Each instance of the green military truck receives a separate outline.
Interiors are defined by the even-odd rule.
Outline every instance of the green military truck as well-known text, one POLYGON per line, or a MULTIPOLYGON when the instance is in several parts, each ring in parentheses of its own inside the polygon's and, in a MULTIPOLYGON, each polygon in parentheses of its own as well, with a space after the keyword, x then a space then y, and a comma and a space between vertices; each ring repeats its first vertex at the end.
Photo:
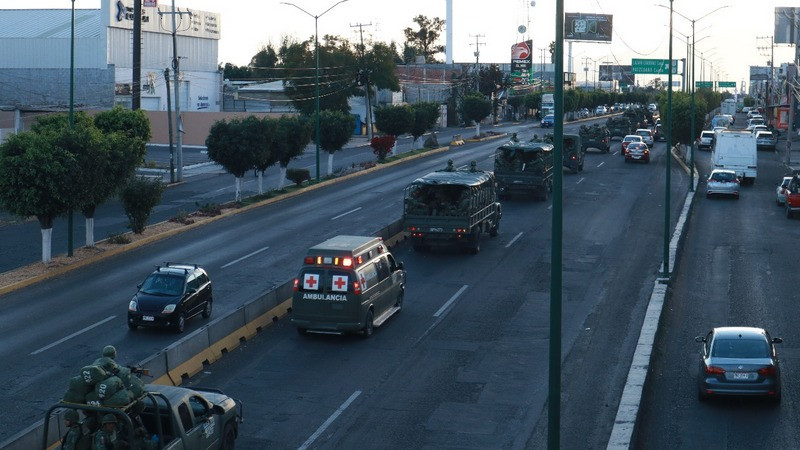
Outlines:
MULTIPOLYGON (((568 169, 571 173, 576 174, 584 169, 584 159, 586 150, 582 144, 582 139, 580 135, 572 134, 564 134, 563 137, 562 160, 563 164, 563 168, 568 169)), ((554 137, 551 133, 544 136, 544 141, 552 144, 554 141, 554 137)))
POLYGON ((616 137, 624 138, 627 135, 632 134, 635 129, 632 124, 629 118, 623 115, 609 118, 606 122, 606 127, 609 132, 609 139, 616 137))
POLYGON ((541 201, 546 201, 552 189, 553 165, 553 152, 552 137, 549 142, 540 140, 536 135, 532 141, 524 142, 510 141, 500 146, 495 152, 494 174, 497 180, 498 194, 501 199, 507 199, 514 195, 528 195, 532 194, 541 201))
POLYGON ((496 193, 497 182, 492 172, 477 170, 474 160, 469 170, 455 170, 450 162, 447 169, 430 173, 410 183, 404 191, 404 229, 408 232, 415 251, 423 251, 435 246, 454 246, 465 248, 475 255, 480 251, 480 234, 486 232, 493 237, 497 235, 502 212, 496 193))
POLYGON ((599 124, 594 124, 592 125, 581 125, 579 132, 582 147, 585 151, 591 148, 597 149, 604 153, 610 153, 610 148, 611 134, 607 126, 599 124))

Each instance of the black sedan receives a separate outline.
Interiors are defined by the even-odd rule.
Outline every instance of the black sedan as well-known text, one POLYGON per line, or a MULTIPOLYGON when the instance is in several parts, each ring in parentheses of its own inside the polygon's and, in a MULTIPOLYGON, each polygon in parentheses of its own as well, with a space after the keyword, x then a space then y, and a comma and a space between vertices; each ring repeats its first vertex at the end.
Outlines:
POLYGON ((719 327, 713 329, 705 336, 698 336, 694 339, 702 344, 698 377, 698 399, 704 400, 711 396, 764 396, 776 402, 780 402, 781 396, 780 368, 774 344, 781 343, 781 338, 771 338, 768 332, 761 328, 745 327, 719 327))

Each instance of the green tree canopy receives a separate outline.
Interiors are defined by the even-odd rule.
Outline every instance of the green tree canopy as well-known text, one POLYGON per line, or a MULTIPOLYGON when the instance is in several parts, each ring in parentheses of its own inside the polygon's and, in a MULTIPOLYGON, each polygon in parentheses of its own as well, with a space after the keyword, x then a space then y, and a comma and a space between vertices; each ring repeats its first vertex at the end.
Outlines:
POLYGON ((328 162, 328 175, 333 174, 333 156, 335 152, 340 151, 343 147, 350 139, 353 134, 355 126, 355 120, 352 115, 338 111, 322 111, 320 114, 320 123, 319 136, 314 136, 315 141, 319 143, 320 147, 324 150, 329 153, 328 162))
POLYGON ((413 114, 413 123, 411 127, 410 132, 414 139, 415 147, 418 138, 431 129, 435 125, 439 115, 439 105, 434 102, 422 102, 411 105, 411 110, 413 114))
POLYGON ((476 137, 480 136, 480 122, 491 113, 491 102, 485 99, 481 95, 475 94, 471 94, 464 97, 461 107, 461 112, 466 122, 473 121, 476 123, 476 137))
POLYGON ((376 108, 375 113, 375 124, 378 130, 389 135, 398 136, 411 131, 415 120, 415 114, 411 107, 407 105, 388 105, 376 108))
MULTIPOLYGON (((446 22, 438 17, 431 19, 423 15, 419 15, 413 18, 413 22, 417 24, 418 29, 414 30, 410 26, 403 31, 406 39, 406 48, 412 50, 415 55, 425 56, 425 63, 434 63, 438 62, 433 55, 444 52, 445 48, 444 45, 436 44, 440 37, 446 22)), ((404 50, 404 56, 409 56, 410 52, 404 50)), ((406 59, 406 63, 413 62, 406 59)))

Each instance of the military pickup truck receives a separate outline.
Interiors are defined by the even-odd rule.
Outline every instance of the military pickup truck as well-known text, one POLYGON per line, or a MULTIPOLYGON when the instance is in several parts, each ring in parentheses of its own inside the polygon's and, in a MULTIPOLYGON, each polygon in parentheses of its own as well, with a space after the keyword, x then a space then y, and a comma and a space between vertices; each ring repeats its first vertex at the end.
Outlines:
MULTIPOLYGON (((563 164, 563 168, 568 169, 571 173, 576 174, 580 171, 583 171, 585 153, 586 151, 582 144, 582 140, 580 135, 572 134, 563 134, 562 160, 563 164)), ((551 134, 546 134, 542 141, 552 144, 554 143, 554 136, 551 134)))
POLYGON ((44 419, 41 449, 47 449, 65 433, 59 430, 62 420, 56 420, 56 436, 50 436, 50 420, 62 417, 71 422, 72 442, 78 448, 93 446, 99 439, 106 439, 105 444, 115 448, 189 450, 214 449, 233 450, 238 433, 238 426, 242 419, 242 403, 215 389, 197 388, 192 389, 170 386, 141 383, 140 375, 147 372, 140 369, 117 365, 113 359, 117 351, 110 346, 114 355, 104 352, 104 357, 81 369, 80 374, 70 379, 69 387, 62 400, 49 408, 44 419), (105 430, 106 424, 114 424, 112 430, 105 430))
POLYGON ((469 170, 456 170, 450 161, 447 169, 430 173, 410 183, 404 191, 404 229, 409 233, 414 251, 422 251, 434 246, 454 246, 465 248, 475 255, 480 251, 480 234, 486 232, 493 237, 497 235, 502 213, 500 203, 496 201, 496 182, 493 172, 478 170, 474 160, 469 170))
POLYGON ((582 147, 585 151, 591 148, 595 148, 604 153, 610 153, 610 146, 611 134, 606 125, 594 124, 590 126, 586 125, 581 125, 579 132, 582 147))
POLYGON ((619 136, 620 138, 624 138, 627 135, 631 134, 635 130, 629 118, 624 116, 617 116, 609 118, 606 122, 606 127, 609 132, 609 139, 619 136))
POLYGON ((550 142, 541 140, 535 135, 533 141, 523 142, 510 141, 500 146, 495 152, 494 174, 497 179, 498 189, 498 194, 501 199, 507 199, 514 195, 528 195, 532 194, 541 201, 546 201, 552 189, 553 165, 553 152, 552 137, 550 142))

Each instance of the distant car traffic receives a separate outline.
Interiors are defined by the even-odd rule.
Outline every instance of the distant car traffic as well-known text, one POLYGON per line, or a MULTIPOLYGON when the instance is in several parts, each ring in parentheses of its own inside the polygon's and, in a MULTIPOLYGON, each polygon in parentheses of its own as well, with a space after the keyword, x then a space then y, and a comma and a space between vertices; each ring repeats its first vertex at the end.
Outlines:
POLYGON ((641 136, 637 135, 626 135, 623 139, 621 143, 621 153, 624 157, 625 155, 625 150, 631 142, 643 142, 643 140, 641 136))
POLYGON ((163 266, 158 266, 139 286, 137 292, 129 302, 128 313, 128 325, 131 330, 136 330, 140 326, 173 328, 178 333, 184 332, 186 320, 200 314, 205 318, 209 318, 211 314, 213 303, 211 282, 206 271, 197 265, 191 264, 183 264, 167 263, 163 266))
POLYGON ((547 114, 541 121, 541 127, 544 128, 552 128, 554 125, 554 115, 552 114, 547 114))
POLYGON ((600 105, 596 107, 595 111, 595 115, 603 115, 608 113, 608 112, 607 108, 603 105, 600 105))
POLYGON ((652 130, 645 128, 641 128, 643 129, 637 129, 634 133, 642 137, 643 142, 649 146, 652 146, 654 142, 654 139, 652 130))
POLYGON ((785 204, 789 184, 793 178, 790 176, 784 176, 781 181, 776 188, 776 203, 780 206, 785 204))
POLYGON ((631 142, 627 147, 624 152, 625 158, 625 162, 640 161, 645 163, 649 163, 650 159, 650 154, 648 146, 643 142, 631 142))
POLYGON ((772 132, 768 131, 758 131, 755 133, 756 137, 757 149, 775 150, 776 146, 777 140, 775 136, 772 132))
POLYGON ((658 121, 654 127, 654 132, 653 136, 655 141, 666 141, 666 134, 662 127, 658 121))
POLYGON ((779 362, 774 344, 783 342, 781 338, 772 338, 765 329, 751 327, 719 327, 713 329, 704 336, 696 336, 695 341, 701 343, 698 379, 698 398, 702 401, 711 396, 765 396, 776 402, 781 400, 781 380, 779 362))
POLYGON ((714 131, 704 130, 701 134, 698 140, 698 149, 711 149, 713 145, 715 135, 714 131))
POLYGON ((754 134, 755 134, 759 131, 770 131, 766 125, 754 125, 750 131, 754 134))
POLYGON ((740 182, 736 175, 736 172, 732 170, 716 169, 712 171, 707 180, 706 192, 706 196, 710 198, 713 195, 731 195, 737 199, 739 198, 740 182))

